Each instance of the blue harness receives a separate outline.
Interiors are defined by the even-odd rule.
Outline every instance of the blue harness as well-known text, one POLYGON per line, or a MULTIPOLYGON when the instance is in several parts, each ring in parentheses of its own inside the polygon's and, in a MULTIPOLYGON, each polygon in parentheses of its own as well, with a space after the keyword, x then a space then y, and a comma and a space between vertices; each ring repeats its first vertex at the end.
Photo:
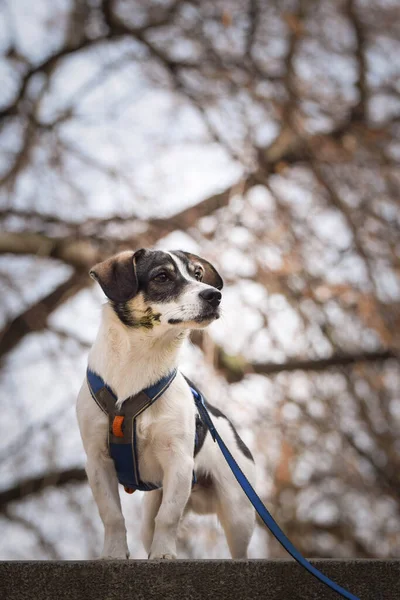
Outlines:
MULTIPOLYGON (((140 481, 136 444, 136 417, 161 396, 177 375, 175 370, 152 386, 129 398, 124 402, 121 411, 117 413, 115 406, 117 398, 101 377, 88 368, 87 373, 88 386, 92 396, 102 410, 109 415, 110 428, 109 437, 110 454, 114 461, 119 481, 123 484, 128 492, 131 488, 147 491, 159 488, 160 486, 140 481), (118 438, 120 443, 113 441, 118 438), (123 411, 125 403, 127 410, 123 411), (123 437, 126 442, 121 442, 123 437)), ((320 581, 347 600, 361 600, 330 579, 310 563, 293 545, 283 532, 259 497, 222 439, 215 427, 206 406, 205 398, 193 383, 185 377, 193 395, 194 401, 202 422, 219 446, 224 457, 235 477, 263 522, 282 546, 299 564, 320 581)))
MULTIPOLYGON (((156 401, 167 389, 177 374, 176 368, 153 385, 126 399, 118 410, 117 407, 117 396, 98 374, 87 368, 87 381, 90 392, 94 400, 109 419, 108 440, 109 453, 114 462, 119 483, 123 485, 127 493, 132 493, 137 490, 144 491, 150 491, 163 487, 161 482, 155 483, 141 481, 137 448, 136 420, 139 415, 156 401)), ((196 426, 195 451, 199 441, 196 426)), ((193 473, 193 484, 196 483, 195 473, 193 473)))

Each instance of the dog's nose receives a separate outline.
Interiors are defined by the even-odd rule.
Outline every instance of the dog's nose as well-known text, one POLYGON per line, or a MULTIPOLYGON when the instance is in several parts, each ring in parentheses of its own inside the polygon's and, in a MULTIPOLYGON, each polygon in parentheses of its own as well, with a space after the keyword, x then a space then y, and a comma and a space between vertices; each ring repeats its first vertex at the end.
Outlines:
POLYGON ((211 304, 211 306, 216 307, 220 304, 222 296, 221 292, 213 288, 207 288, 199 293, 199 296, 211 304))

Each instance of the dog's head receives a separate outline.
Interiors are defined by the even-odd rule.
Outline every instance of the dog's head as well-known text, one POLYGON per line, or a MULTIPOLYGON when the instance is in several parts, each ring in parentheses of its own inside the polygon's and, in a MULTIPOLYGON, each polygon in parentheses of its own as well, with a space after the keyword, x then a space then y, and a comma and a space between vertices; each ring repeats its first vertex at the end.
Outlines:
POLYGON ((152 329, 157 323, 169 327, 198 328, 204 327, 219 317, 219 308, 223 283, 222 279, 211 263, 191 253, 180 251, 165 252, 153 250, 142 249, 135 252, 127 251, 116 255, 94 266, 90 274, 101 286, 111 305, 121 321, 129 327, 152 329))

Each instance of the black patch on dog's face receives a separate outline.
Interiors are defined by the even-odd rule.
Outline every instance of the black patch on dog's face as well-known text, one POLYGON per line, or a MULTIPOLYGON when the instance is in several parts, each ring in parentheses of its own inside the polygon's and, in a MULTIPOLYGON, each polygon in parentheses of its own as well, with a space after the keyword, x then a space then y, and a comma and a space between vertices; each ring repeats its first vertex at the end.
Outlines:
POLYGON ((145 303, 150 305, 153 304, 171 302, 178 299, 186 286, 191 282, 182 275, 172 257, 165 252, 159 251, 147 251, 141 256, 136 265, 138 281, 138 293, 142 292, 145 303))

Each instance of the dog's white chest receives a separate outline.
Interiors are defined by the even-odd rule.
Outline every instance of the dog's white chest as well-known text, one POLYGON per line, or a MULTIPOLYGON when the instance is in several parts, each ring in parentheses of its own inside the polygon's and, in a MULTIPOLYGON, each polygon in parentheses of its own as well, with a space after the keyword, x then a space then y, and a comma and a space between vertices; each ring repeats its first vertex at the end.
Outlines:
POLYGON ((137 417, 136 428, 136 433, 137 455, 139 471, 141 480, 149 483, 158 484, 162 484, 162 469, 154 446, 157 434, 156 429, 156 423, 153 416, 147 411, 137 417))

